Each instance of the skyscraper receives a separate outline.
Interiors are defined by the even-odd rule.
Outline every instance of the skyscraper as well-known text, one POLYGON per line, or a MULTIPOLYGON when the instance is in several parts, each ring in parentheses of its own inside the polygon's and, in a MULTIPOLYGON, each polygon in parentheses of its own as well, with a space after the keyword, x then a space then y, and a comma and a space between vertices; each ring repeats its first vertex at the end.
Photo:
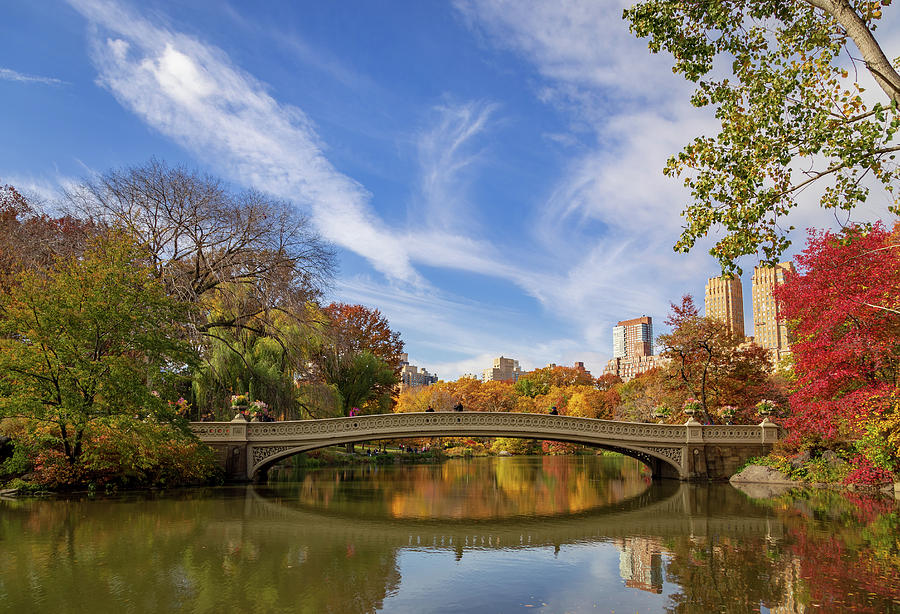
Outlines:
POLYGON ((770 350, 773 364, 777 364, 780 359, 790 351, 790 340, 787 326, 781 315, 773 294, 773 288, 784 282, 787 271, 793 273, 795 269, 792 263, 784 262, 773 267, 763 266, 755 267, 752 282, 752 290, 754 329, 754 341, 759 345, 770 350))
POLYGON ((739 277, 727 278, 721 276, 708 279, 705 290, 705 306, 706 316, 719 319, 725 323, 729 331, 743 340, 744 336, 743 296, 741 282, 739 277))

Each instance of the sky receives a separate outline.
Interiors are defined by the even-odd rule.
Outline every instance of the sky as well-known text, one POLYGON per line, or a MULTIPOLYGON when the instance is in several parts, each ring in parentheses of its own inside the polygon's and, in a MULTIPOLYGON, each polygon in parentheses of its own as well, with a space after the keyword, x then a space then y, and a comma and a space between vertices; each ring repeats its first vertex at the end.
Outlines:
MULTIPOLYGON (((702 306, 705 281, 720 272, 706 240, 687 255, 673 253, 688 195, 679 181, 662 176, 665 160, 698 135, 716 133, 712 113, 689 105, 690 85, 672 73, 669 57, 649 54, 645 42, 633 37, 620 15, 629 2, 584 0, 417 0, 386 2, 269 0, 263 3, 85 0, 22 2, 5 0, 0 28, 0 180, 52 204, 62 188, 104 170, 142 164, 152 157, 214 173, 238 188, 252 187, 291 202, 308 214, 319 233, 336 247, 338 271, 326 299, 378 308, 404 340, 411 362, 449 380, 487 368, 500 355, 518 359, 524 369, 581 361, 597 376, 612 353, 612 327, 621 320, 649 314, 659 335, 670 304, 690 292, 702 306)), ((806 226, 833 227, 836 219, 805 201, 795 215, 792 254, 803 246, 806 226)), ((878 35, 890 57, 900 56, 900 13, 887 11, 878 35)), ((874 197, 853 218, 862 220, 885 218, 886 198, 874 197)), ((756 260, 742 259, 746 321, 750 322, 750 276, 756 260)))

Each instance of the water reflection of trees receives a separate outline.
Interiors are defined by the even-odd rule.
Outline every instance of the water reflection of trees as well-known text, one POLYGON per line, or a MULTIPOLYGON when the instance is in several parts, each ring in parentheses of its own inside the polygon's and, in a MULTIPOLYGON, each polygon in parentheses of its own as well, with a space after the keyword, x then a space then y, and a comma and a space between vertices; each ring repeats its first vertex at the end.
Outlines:
POLYGON ((889 499, 826 491, 805 491, 791 496, 785 496, 770 503, 784 520, 787 531, 786 550, 796 563, 798 574, 808 594, 808 603, 834 611, 871 612, 900 612, 900 506, 889 499))
POLYGON ((746 536, 715 535, 703 537, 680 537, 666 540, 664 545, 669 557, 666 567, 666 579, 680 588, 670 597, 669 612, 756 612, 762 604, 776 614, 795 614, 814 608, 821 611, 867 613, 900 612, 900 517, 896 503, 890 500, 824 491, 802 491, 760 504, 773 510, 784 528, 783 538, 775 540, 746 536))
POLYGON ((306 507, 373 517, 482 519, 521 516, 541 516, 577 513, 617 503, 640 494, 649 485, 649 477, 637 461, 621 457, 606 458, 599 462, 591 456, 582 461, 568 457, 545 456, 533 458, 499 458, 489 462, 454 460, 438 465, 399 466, 391 467, 370 466, 310 471, 296 475, 299 483, 293 496, 306 507))
POLYGON ((388 592, 397 589, 400 580, 395 549, 386 549, 377 542, 340 543, 330 539, 294 539, 282 532, 254 531, 252 519, 244 518, 245 500, 243 490, 237 498, 213 494, 213 498, 154 501, 150 513, 145 502, 51 501, 2 503, 0 534, 4 537, 0 557, 0 599, 6 612, 72 612, 165 611, 218 612, 285 611, 296 612, 373 612, 380 609, 388 592))

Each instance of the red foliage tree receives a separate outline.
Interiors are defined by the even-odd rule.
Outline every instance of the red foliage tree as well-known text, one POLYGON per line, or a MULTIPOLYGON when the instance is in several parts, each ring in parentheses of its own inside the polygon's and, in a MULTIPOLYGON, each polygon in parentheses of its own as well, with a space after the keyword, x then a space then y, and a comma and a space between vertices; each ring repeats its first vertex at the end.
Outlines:
POLYGON ((891 232, 879 223, 870 229, 852 227, 839 234, 811 231, 806 249, 796 259, 800 271, 787 277, 785 283, 775 289, 775 295, 796 338, 792 348, 797 382, 790 399, 792 415, 785 425, 792 430, 789 442, 808 447, 820 445, 834 447, 857 437, 855 430, 873 412, 880 411, 871 401, 873 396, 887 398, 889 391, 897 387, 900 364, 900 226, 899 222, 891 232))
POLYGON ((596 378, 595 385, 598 389, 604 391, 609 390, 622 383, 624 381, 618 376, 611 373, 606 373, 596 378))

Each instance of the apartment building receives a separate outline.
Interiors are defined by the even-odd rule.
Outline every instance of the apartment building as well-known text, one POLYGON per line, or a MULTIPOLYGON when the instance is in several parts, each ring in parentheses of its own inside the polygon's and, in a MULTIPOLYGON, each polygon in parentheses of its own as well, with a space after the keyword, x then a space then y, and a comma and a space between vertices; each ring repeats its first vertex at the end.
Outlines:
POLYGON ((772 362, 775 366, 784 356, 790 352, 791 341, 787 325, 782 317, 773 293, 774 288, 785 282, 785 275, 795 271, 793 264, 788 261, 774 266, 759 266, 755 267, 752 280, 752 303, 754 327, 754 341, 759 345, 770 350, 772 362))
POLYGON ((647 316, 618 322, 613 329, 613 357, 604 368, 603 374, 613 374, 626 381, 643 372, 661 366, 661 358, 653 354, 653 333, 652 318, 647 316))
POLYGON ((510 381, 515 382, 524 373, 521 369, 517 360, 501 356, 493 360, 493 366, 483 370, 482 377, 482 381, 510 381))
POLYGON ((401 353, 401 366, 399 387, 401 392, 409 388, 415 387, 426 386, 436 383, 439 380, 437 374, 430 373, 424 368, 420 369, 416 366, 409 364, 407 353, 401 353))
POLYGON ((653 337, 652 318, 647 316, 619 322, 613 329, 613 358, 622 358, 636 356, 648 356, 653 354, 653 337))
POLYGON ((737 276, 730 278, 720 276, 708 279, 705 289, 705 310, 706 316, 716 318, 724 322, 731 333, 743 340, 744 336, 743 294, 741 280, 737 276))

